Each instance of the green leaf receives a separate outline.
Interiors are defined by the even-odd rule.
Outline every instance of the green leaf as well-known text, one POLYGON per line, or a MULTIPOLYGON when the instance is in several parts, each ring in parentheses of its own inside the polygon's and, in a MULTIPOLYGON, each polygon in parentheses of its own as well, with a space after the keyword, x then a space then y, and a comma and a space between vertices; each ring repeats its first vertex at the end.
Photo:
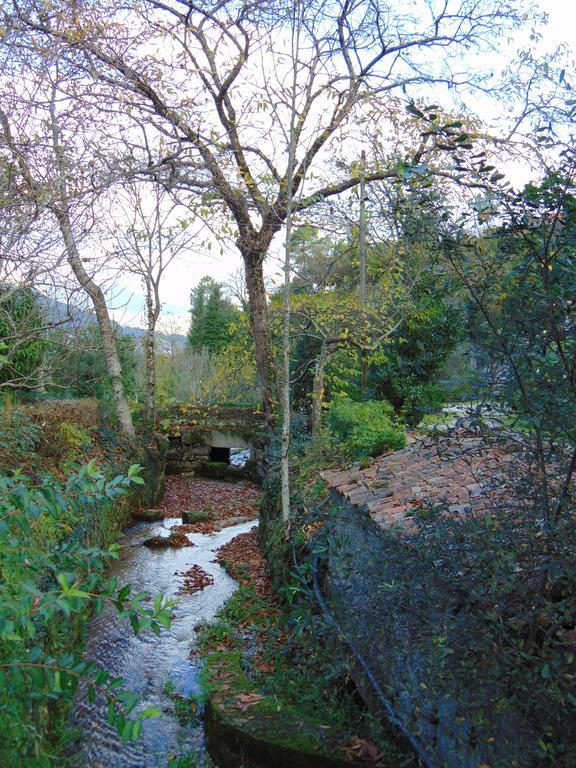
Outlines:
POLYGON ((123 601, 127 598, 131 591, 131 585, 128 584, 121 588, 118 593, 117 598, 119 601, 123 601))
POLYGON ((57 575, 57 580, 61 587, 64 593, 69 593, 70 587, 68 580, 68 574, 62 573, 57 575))
POLYGON ((164 613, 161 613, 156 617, 159 624, 164 627, 168 629, 171 627, 171 619, 169 615, 164 613))
POLYGON ((141 720, 146 719, 155 718, 161 716, 161 710, 157 708, 153 707, 149 707, 140 712, 138 716, 141 720))

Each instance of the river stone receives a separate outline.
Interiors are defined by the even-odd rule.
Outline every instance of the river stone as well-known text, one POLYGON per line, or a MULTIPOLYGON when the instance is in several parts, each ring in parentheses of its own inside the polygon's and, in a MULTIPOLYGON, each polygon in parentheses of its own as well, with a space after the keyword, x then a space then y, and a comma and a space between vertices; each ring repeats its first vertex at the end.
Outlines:
POLYGON ((136 520, 151 522, 160 520, 164 518, 164 510, 160 509, 137 509, 132 511, 132 517, 136 520))
POLYGON ((152 548, 181 548, 195 545, 183 533, 174 531, 167 537, 157 535, 144 540, 142 544, 147 547, 152 548))
POLYGON ((206 511, 187 510, 182 512, 182 522, 185 524, 193 524, 199 522, 204 522, 210 519, 210 513, 206 511))

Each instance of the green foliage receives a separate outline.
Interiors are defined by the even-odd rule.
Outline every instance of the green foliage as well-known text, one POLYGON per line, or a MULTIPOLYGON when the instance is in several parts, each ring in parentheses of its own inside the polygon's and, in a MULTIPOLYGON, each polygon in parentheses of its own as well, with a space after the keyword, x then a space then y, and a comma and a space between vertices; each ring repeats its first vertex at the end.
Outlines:
POLYGON ((127 474, 107 480, 93 461, 61 481, 51 475, 36 480, 16 471, 12 477, 0 476, 0 713, 0 761, 2 765, 52 766, 61 765, 58 757, 64 737, 63 724, 66 710, 82 682, 91 701, 99 691, 107 701, 109 722, 127 739, 138 737, 142 719, 157 714, 151 710, 136 713, 137 698, 122 688, 122 682, 91 662, 84 661, 78 653, 81 631, 90 610, 101 611, 106 602, 111 602, 130 622, 135 632, 150 629, 156 632, 170 623, 169 604, 159 595, 148 605, 149 593, 132 594, 130 586, 120 586, 115 578, 106 578, 105 568, 120 552, 115 544, 106 550, 85 545, 82 536, 73 532, 82 530, 89 515, 105 515, 133 483, 142 484, 137 465, 130 467, 127 474))
POLYGON ((361 459, 376 455, 388 450, 397 450, 405 446, 405 435, 403 430, 397 423, 393 407, 389 402, 372 400, 364 402, 356 403, 347 398, 343 398, 331 404, 328 414, 328 423, 330 428, 343 442, 354 458, 361 459))
POLYGON ((436 409, 443 397, 437 382, 443 363, 462 337, 463 331, 462 311, 457 300, 453 300, 454 280, 440 261, 440 229, 442 206, 438 197, 428 190, 385 189, 384 203, 373 220, 383 225, 367 248, 367 294, 365 303, 361 306, 359 292, 358 233, 354 231, 350 242, 320 238, 314 229, 305 226, 294 234, 294 254, 297 270, 292 308, 296 328, 294 349, 296 370, 304 369, 303 375, 296 377, 295 400, 309 405, 314 367, 305 368, 310 360, 319 359, 322 341, 326 356, 325 379, 325 402, 343 396, 353 399, 368 396, 389 400, 408 424, 418 423, 424 411, 436 409), (361 370, 360 352, 369 366, 366 393, 360 393, 361 370), (386 230, 392 234, 387 238, 381 236, 386 230))
POLYGON ((57 427, 51 443, 51 455, 63 457, 73 456, 77 455, 79 451, 86 451, 92 446, 92 440, 90 435, 86 429, 71 422, 63 421, 57 427))
POLYGON ((0 412, 0 465, 5 472, 8 468, 16 468, 26 458, 37 450, 41 440, 41 431, 25 411, 12 405, 11 396, 6 392, 0 412))
POLYGON ((210 277, 205 275, 200 281, 197 287, 191 291, 191 324, 188 337, 191 348, 195 351, 206 349, 210 352, 217 353, 223 350, 232 340, 234 333, 233 326, 239 315, 239 311, 234 307, 230 301, 222 296, 222 286, 210 277))
MULTIPOLYGON (((65 366, 60 365, 52 375, 53 384, 58 389, 65 389, 70 397, 95 397, 102 402, 111 403, 112 393, 101 343, 98 325, 88 325, 78 331, 77 335, 72 338, 63 333, 60 341, 69 348, 68 358, 65 366)), ((116 334, 117 347, 122 368, 122 379, 127 397, 133 400, 136 396, 136 376, 137 364, 134 340, 117 329, 116 334)))
POLYGON ((399 334, 371 358, 370 383, 373 390, 378 396, 389 400, 409 424, 416 424, 425 412, 436 410, 442 401, 442 392, 436 381, 446 359, 462 338, 464 330, 463 315, 461 308, 439 297, 425 295, 420 300, 400 327, 399 334))
POLYGON ((42 326, 42 315, 33 292, 27 289, 4 285, 0 287, 0 386, 9 382, 15 387, 24 386, 29 378, 33 376, 41 365, 46 344, 36 330, 42 326))
MULTIPOLYGON (((540 186, 528 185, 515 216, 514 226, 498 234, 498 256, 506 255, 505 269, 492 313, 498 318, 500 345, 506 352, 498 357, 507 368, 505 395, 515 410, 529 417, 535 427, 553 438, 560 435, 576 445, 576 380, 574 374, 574 361, 576 357, 576 323, 574 319, 574 297, 576 293, 576 273, 574 269, 574 257, 576 253, 576 180, 559 172, 551 172, 540 186), (523 226, 522 237, 517 234, 518 222, 523 226)), ((495 333, 482 324, 490 339, 495 333)), ((573 165, 566 170, 571 175, 573 165)))

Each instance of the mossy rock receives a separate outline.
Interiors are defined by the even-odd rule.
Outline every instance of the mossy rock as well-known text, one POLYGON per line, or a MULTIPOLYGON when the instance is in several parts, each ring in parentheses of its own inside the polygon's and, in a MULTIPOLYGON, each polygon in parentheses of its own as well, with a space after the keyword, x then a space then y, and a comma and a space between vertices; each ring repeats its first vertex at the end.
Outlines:
POLYGON ((212 479, 226 479, 233 475, 233 470, 226 462, 218 462, 204 461, 199 464, 197 471, 197 474, 212 479))
POLYGON ((191 446, 204 445, 208 432, 204 429, 198 429, 182 428, 181 433, 181 440, 184 445, 191 446))
POLYGON ((132 516, 134 520, 142 521, 147 522, 153 522, 161 520, 164 518, 164 510, 160 509, 136 509, 132 511, 132 516))
POLYGON ((210 513, 205 511, 199 511, 189 510, 182 513, 182 520, 184 524, 192 524, 198 522, 202 522, 206 521, 210 519, 210 513))
POLYGON ((314 723, 307 723, 295 707, 280 704, 276 698, 271 696, 256 696, 257 692, 242 670, 241 652, 219 652, 207 656, 205 673, 209 690, 205 721, 208 750, 220 768, 237 768, 239 764, 249 768, 347 768, 362 764, 349 759, 343 748, 339 746, 339 734, 334 734, 314 723), (255 701, 248 706, 241 703, 250 699, 251 694, 255 701))
POLYGON ((186 535, 180 532, 171 532, 168 537, 157 535, 144 540, 142 544, 147 547, 153 549, 179 548, 196 546, 187 537, 186 535))

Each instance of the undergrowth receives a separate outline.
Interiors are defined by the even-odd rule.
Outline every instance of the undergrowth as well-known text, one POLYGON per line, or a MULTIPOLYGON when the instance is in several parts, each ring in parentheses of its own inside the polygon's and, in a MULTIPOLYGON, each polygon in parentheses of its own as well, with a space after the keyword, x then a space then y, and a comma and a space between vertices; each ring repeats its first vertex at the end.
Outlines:
POLYGON ((298 589, 292 591, 291 608, 287 611, 280 609, 275 601, 259 596, 251 586, 242 584, 220 611, 215 621, 200 628, 197 646, 201 654, 216 661, 209 663, 203 683, 208 695, 217 693, 224 687, 227 701, 234 712, 236 696, 242 698, 247 689, 258 697, 249 712, 262 717, 272 716, 276 724, 271 732, 284 727, 283 741, 306 750, 313 732, 319 733, 336 753, 346 755, 346 749, 357 741, 375 745, 383 757, 380 766, 400 766, 407 756, 390 742, 379 723, 367 712, 349 676, 348 664, 331 637, 331 628, 303 601, 294 599, 298 589), (235 667, 235 658, 240 659, 241 670, 235 667), (295 729, 294 722, 301 724, 295 729))

